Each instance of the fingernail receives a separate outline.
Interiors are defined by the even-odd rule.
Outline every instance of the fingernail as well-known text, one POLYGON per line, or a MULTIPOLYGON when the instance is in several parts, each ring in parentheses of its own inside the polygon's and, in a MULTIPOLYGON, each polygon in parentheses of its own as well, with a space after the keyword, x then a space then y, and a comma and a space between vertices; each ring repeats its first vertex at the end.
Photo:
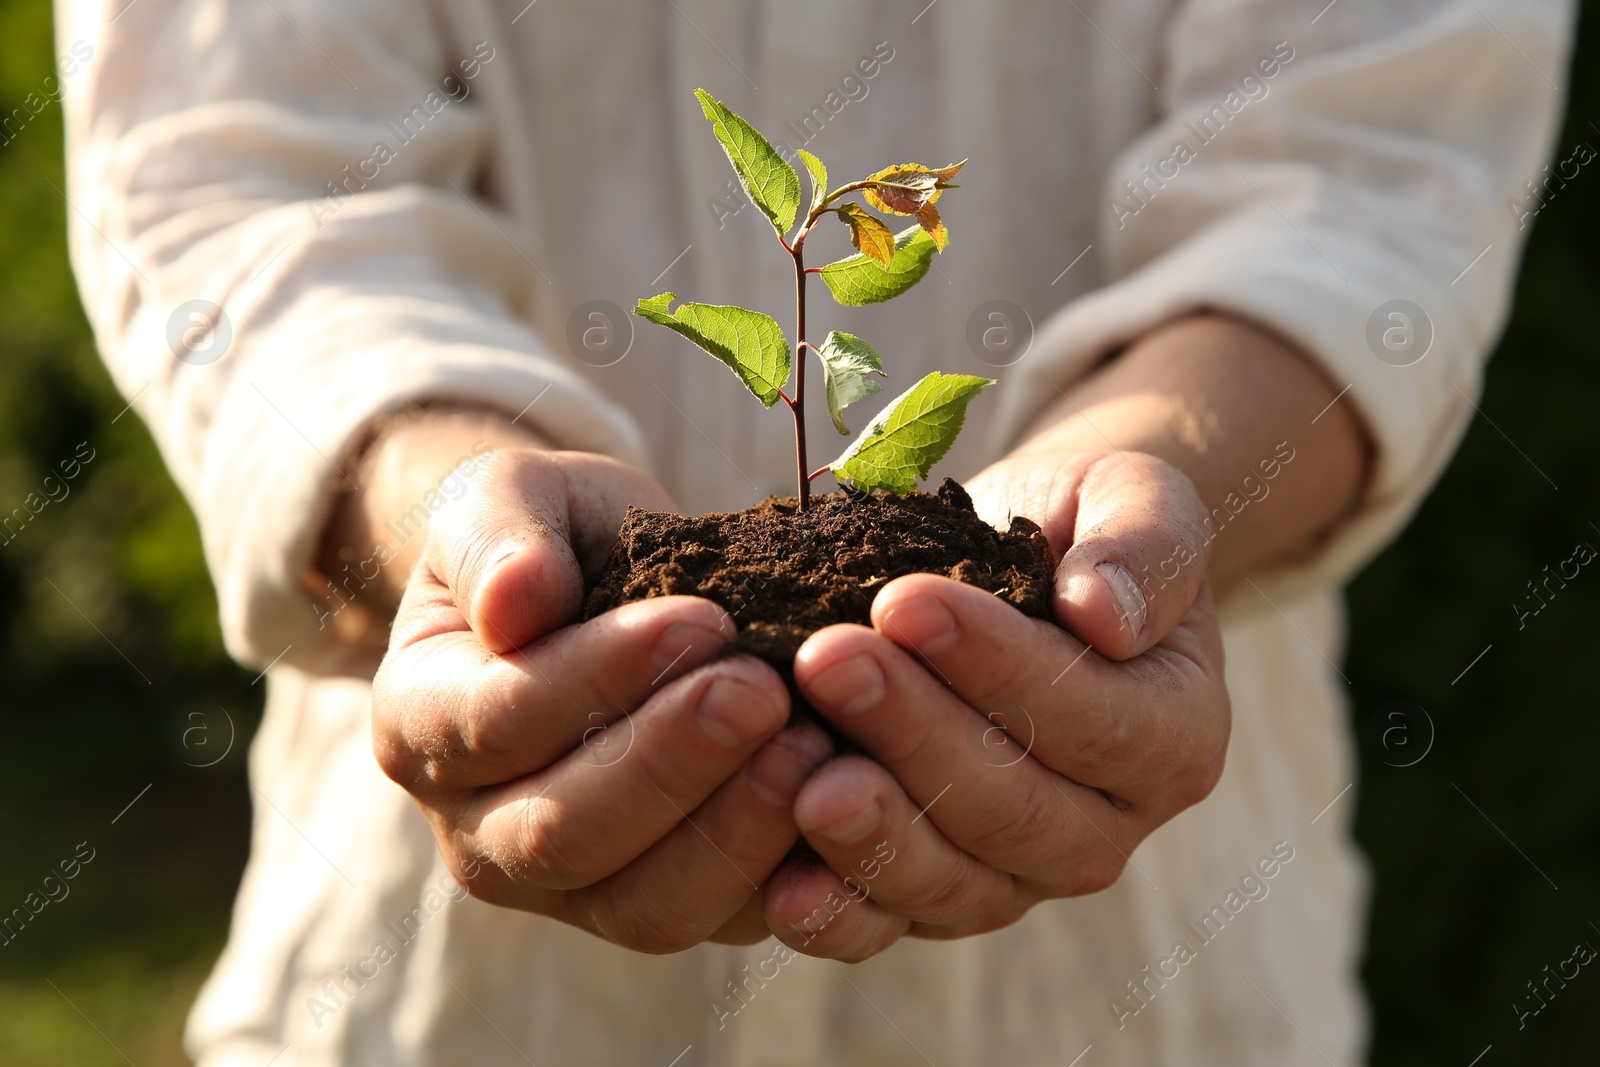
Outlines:
POLYGON ((703 664, 725 648, 732 635, 689 623, 672 623, 660 634, 651 653, 654 668, 664 675, 671 669, 680 675, 684 670, 703 664))
POLYGON ((851 845, 868 836, 881 824, 882 814, 875 798, 855 812, 835 821, 828 826, 817 831, 819 835, 838 845, 851 845))
POLYGON ((697 720, 703 733, 716 744, 729 749, 738 749, 757 741, 777 725, 781 709, 766 692, 735 678, 724 676, 714 679, 701 699, 697 712, 697 720))
POLYGON ((1097 564, 1094 569, 1108 585, 1122 612, 1122 622, 1130 628, 1133 640, 1137 641, 1143 631, 1147 618, 1147 605, 1142 591, 1131 574, 1119 564, 1110 561, 1097 564))
POLYGON ((882 701, 886 693, 886 679, 876 661, 863 651, 824 670, 806 686, 808 696, 842 716, 858 715, 874 707, 882 701))
POLYGON ((935 596, 923 595, 908 600, 894 607, 884 618, 884 633, 892 639, 905 643, 921 655, 932 656, 948 650, 958 638, 958 623, 949 608, 935 596))
POLYGON ((762 747, 745 765, 747 787, 763 802, 775 808, 786 809, 792 805, 801 787, 815 769, 833 753, 832 743, 819 729, 786 730, 762 747))

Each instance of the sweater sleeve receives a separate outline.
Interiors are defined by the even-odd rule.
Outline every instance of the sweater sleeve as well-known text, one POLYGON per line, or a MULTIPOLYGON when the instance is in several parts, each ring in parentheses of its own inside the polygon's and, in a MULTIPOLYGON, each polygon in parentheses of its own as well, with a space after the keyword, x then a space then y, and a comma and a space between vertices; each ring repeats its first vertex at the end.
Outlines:
POLYGON ((302 583, 336 493, 349 480, 340 463, 377 416, 425 399, 451 399, 503 409, 568 448, 605 452, 636 463, 642 454, 638 428, 525 325, 545 285, 524 233, 478 193, 474 180, 494 146, 476 90, 500 76, 492 42, 446 42, 424 0, 58 0, 58 31, 85 60, 65 83, 72 259, 98 344, 117 384, 150 427, 172 474, 197 513, 229 651, 244 663, 313 662, 325 637, 302 583))
POLYGON ((1304 557, 1256 579, 1272 596, 1346 580, 1399 532, 1443 469, 1473 416, 1483 364, 1506 319, 1527 218, 1527 189, 1551 147, 1559 116, 1574 12, 1570 3, 1526 0, 1430 0, 1400 4, 1332 3, 1318 16, 1303 3, 1278 0, 1190 0, 1176 8, 1166 36, 1158 121, 1119 155, 1105 180, 1098 243, 1111 283, 1058 311, 1041 326, 1034 357, 1018 368, 1020 384, 1008 390, 1001 431, 1013 438, 1060 385, 1166 320, 1201 309, 1224 310, 1264 325, 1307 351, 1363 421, 1377 447, 1374 474, 1356 512, 1304 557))

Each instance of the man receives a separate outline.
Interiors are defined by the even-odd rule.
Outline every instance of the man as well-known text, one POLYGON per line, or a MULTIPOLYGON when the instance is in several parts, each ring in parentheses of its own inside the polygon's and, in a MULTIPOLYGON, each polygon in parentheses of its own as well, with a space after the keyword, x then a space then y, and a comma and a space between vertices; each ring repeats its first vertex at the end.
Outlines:
POLYGON ((1505 317, 1519 230, 1506 208, 1550 146, 1572 14, 1569 4, 1194 2, 919 4, 813 2, 329 4, 61 0, 62 38, 91 41, 96 58, 67 86, 75 262, 108 365, 153 430, 199 515, 231 651, 269 671, 269 704, 250 762, 261 804, 230 943, 192 1016, 188 1043, 201 1065, 451 1063, 1357 1063, 1368 1033, 1355 976, 1366 881, 1353 845, 1337 587, 1402 527, 1462 434, 1485 355, 1505 317), (1054 628, 942 578, 902 578, 878 595, 873 626, 819 632, 796 658, 797 684, 863 754, 834 760, 819 730, 786 724, 789 697, 769 667, 721 653, 732 627, 705 601, 667 597, 577 624, 583 576, 601 560, 625 506, 735 508, 787 488, 789 433, 717 367, 611 313, 666 287, 694 299, 782 309, 789 267, 734 187, 690 93, 697 84, 842 176, 902 161, 972 159, 946 214, 956 239, 923 289, 890 307, 836 316, 878 339, 900 381, 938 367, 1001 377, 943 468, 966 479, 988 518, 1035 517, 1060 555, 1054 628))

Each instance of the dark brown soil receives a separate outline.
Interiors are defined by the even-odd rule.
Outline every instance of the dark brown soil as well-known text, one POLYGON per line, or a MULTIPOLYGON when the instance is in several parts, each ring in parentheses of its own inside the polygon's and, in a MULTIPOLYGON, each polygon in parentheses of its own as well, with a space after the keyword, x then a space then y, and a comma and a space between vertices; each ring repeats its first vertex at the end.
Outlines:
POLYGON ((947 478, 935 494, 918 492, 903 497, 878 494, 852 499, 841 492, 815 497, 804 513, 798 511, 796 498, 769 498, 749 510, 688 517, 629 508, 617 544, 586 599, 586 619, 625 603, 662 595, 698 595, 722 605, 739 629, 735 649, 767 660, 792 685, 792 658, 812 632, 837 622, 870 625, 870 607, 876 591, 895 578, 912 573, 941 574, 991 592, 1030 616, 1049 618, 1054 567, 1050 547, 1036 523, 1014 517, 1008 531, 1001 534, 977 517, 967 492, 947 478))

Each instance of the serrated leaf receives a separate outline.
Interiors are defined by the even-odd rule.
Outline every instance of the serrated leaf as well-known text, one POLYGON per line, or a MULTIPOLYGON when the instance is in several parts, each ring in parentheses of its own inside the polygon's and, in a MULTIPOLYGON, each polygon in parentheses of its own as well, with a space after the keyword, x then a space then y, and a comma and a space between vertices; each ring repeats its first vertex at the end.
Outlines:
POLYGON ((937 248, 936 242, 918 225, 906 229, 895 236, 895 253, 887 268, 865 254, 858 254, 820 268, 819 275, 829 288, 838 303, 848 306, 862 306, 892 299, 907 291, 925 276, 931 265, 931 259, 937 248))
POLYGON ((948 452, 962 426, 968 401, 995 380, 974 375, 930 373, 879 414, 849 448, 829 466, 836 477, 847 479, 859 490, 882 489, 899 495, 912 492, 918 478, 925 478, 932 466, 948 452))
POLYGON ((895 248, 895 236, 888 226, 854 202, 846 202, 837 208, 839 216, 849 229, 851 242, 857 250, 875 260, 887 269, 892 265, 895 248))
POLYGON ((793 225, 800 202, 799 178, 792 166, 780 155, 760 132, 713 97, 703 89, 696 89, 695 93, 747 196, 771 221, 781 238, 793 225))
POLYGON ((886 168, 865 179, 876 184, 864 190, 867 201, 880 210, 898 215, 914 215, 925 206, 936 202, 945 188, 956 188, 950 181, 966 165, 964 161, 943 168, 933 169, 917 163, 902 164, 886 168))
POLYGON ((930 203, 923 206, 916 214, 920 226, 933 240, 938 251, 942 253, 948 245, 949 241, 948 232, 942 221, 938 210, 930 203))
POLYGON ((786 337, 776 321, 766 315, 735 306, 683 303, 674 311, 667 310, 677 295, 667 292, 651 298, 639 300, 633 313, 685 336, 730 367, 757 398, 769 409, 777 400, 781 388, 790 376, 790 351, 786 337))
POLYGON ((870 344, 859 337, 842 331, 831 331, 816 351, 823 366, 827 405, 834 425, 840 434, 848 435, 850 431, 843 420, 843 409, 853 402, 881 391, 882 385, 872 379, 872 375, 887 377, 880 357, 870 344))
POLYGON ((797 149, 798 155, 806 167, 810 177, 812 187, 811 210, 816 210, 827 196, 828 173, 826 167, 818 157, 803 149, 797 149))

